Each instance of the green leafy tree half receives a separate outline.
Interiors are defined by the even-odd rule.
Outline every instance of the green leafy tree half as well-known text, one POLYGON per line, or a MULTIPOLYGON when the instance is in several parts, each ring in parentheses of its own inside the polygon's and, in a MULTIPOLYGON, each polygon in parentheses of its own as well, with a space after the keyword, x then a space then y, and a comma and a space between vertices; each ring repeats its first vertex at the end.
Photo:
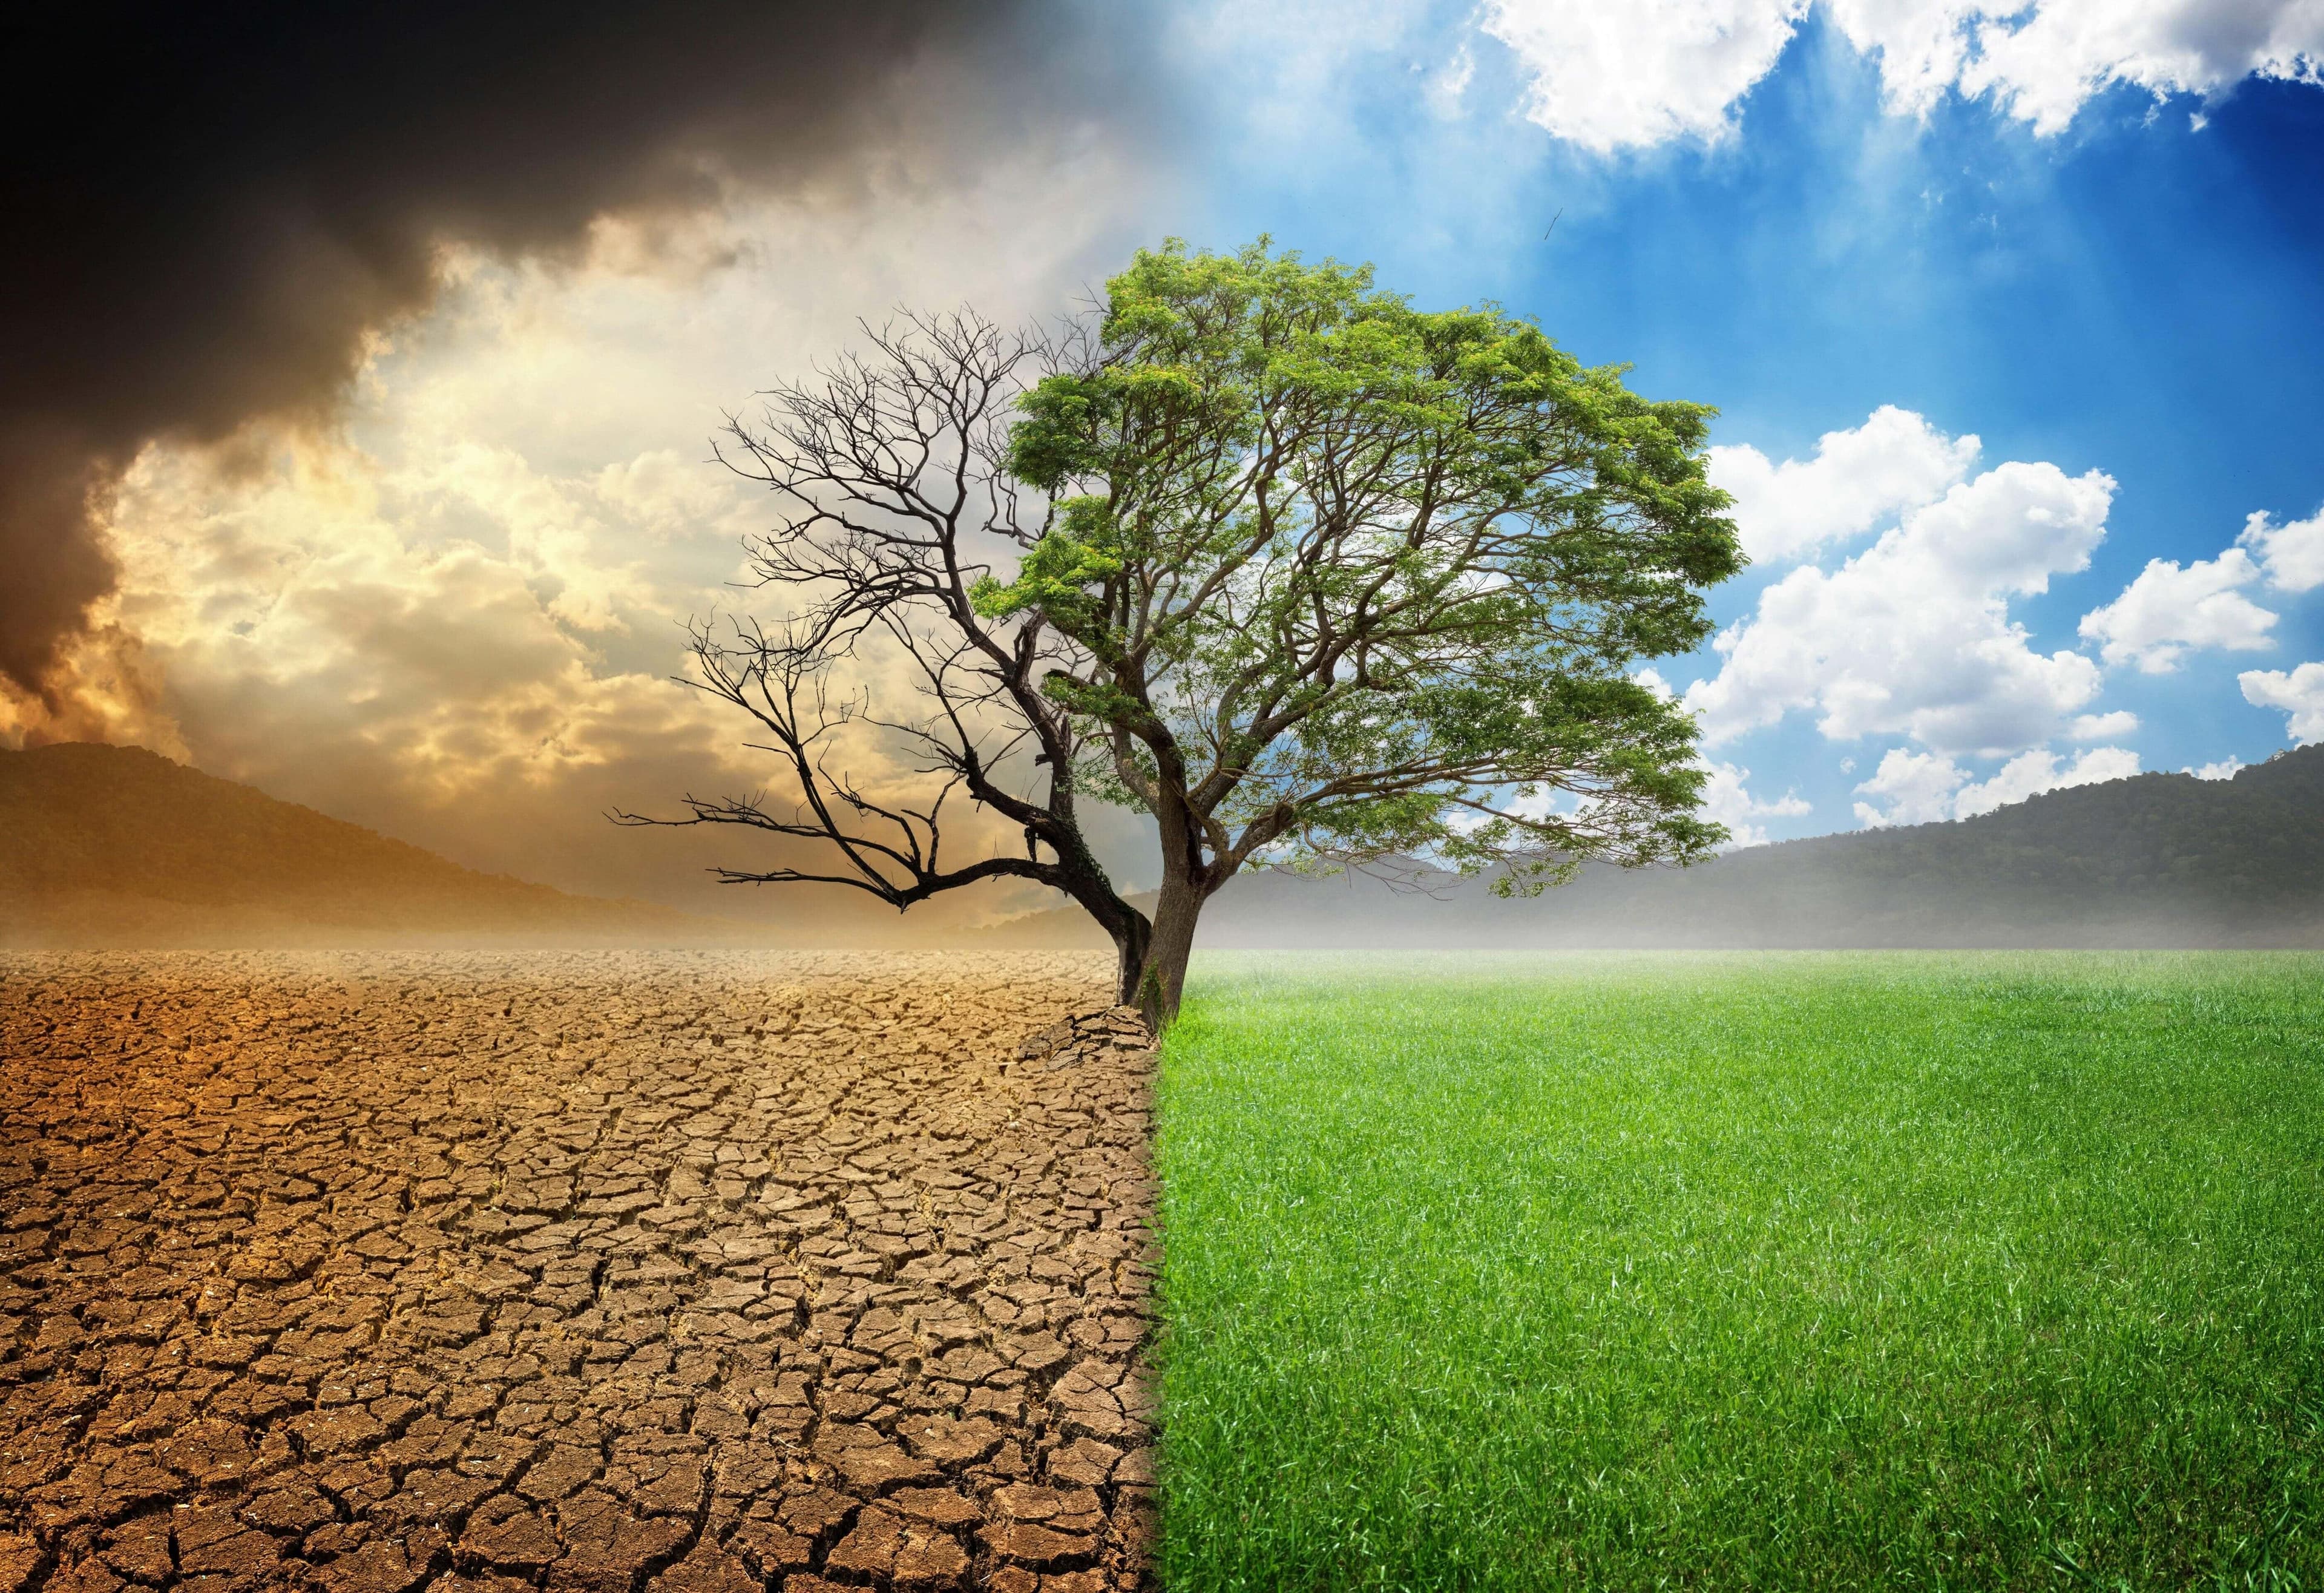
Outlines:
POLYGON ((1120 996, 1159 1027, 1174 1017, 1203 907, 1240 870, 1443 867, 1493 873, 1499 890, 1538 890, 1592 859, 1634 865, 1698 861, 1726 837, 1697 815, 1703 778, 1691 718, 1631 677, 1637 661, 1693 649, 1711 631, 1702 593, 1742 565, 1725 496, 1704 477, 1707 407, 1638 398, 1616 367, 1584 368, 1529 321, 1491 308, 1426 312, 1375 286, 1370 269, 1305 262, 1261 243, 1234 253, 1141 251, 1090 316, 1054 336, 1009 333, 969 315, 908 318, 815 380, 772 391, 760 424, 731 420, 721 457, 785 498, 785 523, 751 545, 758 579, 794 596, 783 623, 695 631, 696 684, 750 712, 772 736, 795 803, 687 799, 687 823, 738 823, 820 845, 831 864, 727 871, 729 879, 842 882, 901 907, 989 878, 1038 879, 1079 902, 1118 946, 1120 996), (1157 826, 1162 879, 1151 917, 1122 897, 1084 840, 1084 800, 1139 809, 1157 826), (906 799, 831 773, 829 738, 852 723, 899 737, 931 788, 906 799), (835 665, 874 639, 909 666, 916 709, 899 716, 834 687, 835 665), (961 865, 939 860, 941 808, 956 791, 1023 836, 961 865))

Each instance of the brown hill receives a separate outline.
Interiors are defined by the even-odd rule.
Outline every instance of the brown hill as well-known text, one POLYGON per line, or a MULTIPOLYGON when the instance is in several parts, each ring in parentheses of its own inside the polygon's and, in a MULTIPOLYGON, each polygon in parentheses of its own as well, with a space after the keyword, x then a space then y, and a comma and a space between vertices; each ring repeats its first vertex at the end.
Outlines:
POLYGON ((543 886, 468 870, 420 848, 176 763, 143 749, 74 743, 0 753, 0 945, 181 947, 514 944, 752 944, 765 937, 750 927, 647 904, 575 896, 543 886))

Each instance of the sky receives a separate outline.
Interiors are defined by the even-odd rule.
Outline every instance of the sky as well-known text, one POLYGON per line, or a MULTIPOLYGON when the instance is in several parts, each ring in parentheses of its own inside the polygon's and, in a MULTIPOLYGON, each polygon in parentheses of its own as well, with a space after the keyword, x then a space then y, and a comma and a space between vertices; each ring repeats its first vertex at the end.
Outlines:
MULTIPOLYGON (((860 318, 966 302, 1003 321, 1068 311, 1142 244, 1277 244, 1377 266, 1379 282, 1432 308, 1494 299, 1650 396, 1715 404, 1711 476, 1729 492, 1751 566, 1712 595, 1717 638, 1651 670, 1702 724, 1711 811, 1742 843, 1968 815, 2062 784, 2182 768, 2212 778, 2324 733, 2324 14, 2316 0, 1492 0, 1463 5, 912 5, 681 8, 649 36, 556 11, 489 32, 456 6, 290 13, 250 37, 171 20, 122 71, 91 32, 37 41, 124 107, 111 135, 46 150, 5 197, 55 242, 0 277, 14 361, 0 398, 0 739, 134 741, 500 872, 732 912, 796 912, 701 883, 734 837, 613 830, 603 813, 764 782, 738 726, 676 685, 687 617, 778 602, 733 585, 771 504, 708 459, 722 416, 847 347, 860 318)), ((1152 867, 1125 816, 1104 837, 1132 884, 1152 867)), ((946 911, 991 914, 1031 905, 1001 892, 946 911)))

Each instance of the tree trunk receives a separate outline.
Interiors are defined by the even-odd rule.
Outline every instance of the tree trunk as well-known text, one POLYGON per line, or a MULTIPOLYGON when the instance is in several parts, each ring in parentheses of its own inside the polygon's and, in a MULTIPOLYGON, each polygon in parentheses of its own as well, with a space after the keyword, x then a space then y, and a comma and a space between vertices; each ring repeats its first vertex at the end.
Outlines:
POLYGON ((1145 965, 1151 939, 1151 925, 1146 916, 1117 894, 1107 876, 1080 840, 1078 830, 1070 830, 1070 846, 1059 848, 1059 864, 1065 876, 1057 885, 1110 935, 1118 950, 1116 1005, 1135 1005, 1139 973, 1145 965))
POLYGON ((1136 975, 1132 993, 1125 999, 1138 1007, 1150 1029, 1158 1036, 1177 1016, 1197 922, 1208 894, 1188 879, 1165 877, 1147 946, 1136 975))
POLYGON ((1137 1005, 1139 983, 1151 941, 1151 926, 1142 915, 1128 908, 1119 924, 1108 926, 1116 944, 1118 958, 1117 1006, 1137 1005))

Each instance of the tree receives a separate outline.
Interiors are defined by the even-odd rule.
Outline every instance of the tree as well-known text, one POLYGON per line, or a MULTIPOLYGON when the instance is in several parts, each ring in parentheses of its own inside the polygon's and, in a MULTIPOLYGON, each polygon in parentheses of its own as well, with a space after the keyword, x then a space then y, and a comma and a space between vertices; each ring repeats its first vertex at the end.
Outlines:
POLYGON ((734 824, 823 845, 829 865, 721 871, 726 880, 836 882, 902 907, 996 877, 1038 880, 1084 907, 1117 945, 1120 995, 1158 1028, 1174 1017, 1203 906, 1244 867, 1391 868, 1415 861, 1499 875, 1495 889, 1530 892, 1569 877, 1582 861, 1689 863, 1726 838, 1696 813, 1703 779, 1691 717, 1630 676, 1637 660, 1692 649, 1710 632, 1702 591, 1741 566, 1726 498, 1704 478, 1705 407, 1637 397, 1616 367, 1585 368, 1529 322, 1491 307, 1427 313, 1374 286, 1370 269, 1305 262, 1259 243, 1235 253, 1141 251, 1093 311, 1054 336, 1009 332, 970 314, 906 317, 814 380, 773 390, 757 425, 730 418, 720 457, 783 501, 783 523, 749 545, 757 580, 792 597, 785 621, 693 631, 694 684, 750 714, 773 740, 791 800, 686 798, 687 824, 734 824), (1083 804, 1094 799, 1150 814, 1159 838, 1163 880, 1151 918, 1125 899, 1086 843, 1083 804), (912 750, 927 789, 902 797, 832 770, 831 739, 847 726, 877 729, 912 750), (901 714, 835 685, 835 667, 874 640, 910 669, 914 706, 901 714), (956 867, 939 857, 944 805, 960 795, 1023 838, 956 867))

